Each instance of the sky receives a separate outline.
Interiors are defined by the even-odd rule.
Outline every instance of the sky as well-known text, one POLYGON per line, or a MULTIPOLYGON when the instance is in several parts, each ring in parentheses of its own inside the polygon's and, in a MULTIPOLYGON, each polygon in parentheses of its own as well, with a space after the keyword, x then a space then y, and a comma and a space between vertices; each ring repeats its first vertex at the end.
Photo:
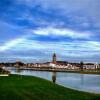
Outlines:
POLYGON ((78 62, 82 61, 87 62, 100 62, 100 10, 99 12, 100 6, 100 0, 0 0, 0 62, 14 62, 20 60, 24 62, 44 62, 51 61, 52 59, 52 54, 55 53, 57 54, 57 60, 61 60, 73 62, 78 62))

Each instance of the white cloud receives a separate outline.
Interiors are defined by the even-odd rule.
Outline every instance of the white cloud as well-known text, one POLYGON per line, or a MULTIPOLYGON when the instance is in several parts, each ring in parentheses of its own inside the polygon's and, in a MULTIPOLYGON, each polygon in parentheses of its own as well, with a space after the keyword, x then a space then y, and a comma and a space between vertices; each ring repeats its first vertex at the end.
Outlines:
POLYGON ((77 51, 81 56, 81 52, 88 51, 86 52, 99 51, 100 49, 100 43, 95 41, 86 41, 78 42, 80 41, 65 42, 52 42, 54 41, 50 42, 46 42, 34 40, 30 40, 26 38, 27 39, 23 38, 25 39, 16 39, 12 41, 10 41, 6 43, 2 46, 0 47, 0 51, 4 51, 8 50, 8 49, 13 51, 13 50, 17 51, 18 49, 19 53, 21 51, 27 51, 27 52, 31 50, 39 50, 43 52, 50 51, 56 51, 61 53, 65 52, 72 51, 73 53, 77 51))
MULTIPOLYGON (((46 60, 45 55, 50 55, 55 52, 62 57, 72 57, 73 59, 78 57, 78 58, 80 57, 82 58, 80 59, 85 58, 91 57, 92 61, 97 57, 100 53, 100 42, 92 41, 83 41, 79 42, 81 41, 64 42, 57 42, 51 41, 53 42, 47 42, 35 40, 31 40, 26 37, 25 38, 21 38, 10 41, 9 41, 2 46, 0 46, 0 53, 4 55, 5 54, 8 58, 9 54, 10 54, 10 58, 11 56, 16 58, 20 56, 24 59, 25 55, 26 55, 26 59, 28 56, 28 58, 33 57, 33 58, 38 57, 42 59, 43 57, 43 60, 46 60), (34 53, 33 55, 31 55, 30 56, 30 52, 33 52, 34 52, 34 53), (7 51, 8 53, 8 57, 7 55, 7 51), (37 51, 39 52, 37 54, 37 51), (36 51, 37 55, 36 53, 35 55, 35 53, 36 51), (40 54, 43 53, 42 55, 40 54), (22 51, 22 55, 21 53, 22 51), (28 53, 26 54, 24 53, 28 53), (16 55, 17 54, 19 55, 16 55), (93 57, 95 58, 92 58, 93 57)), ((5 55, 4 57, 6 58, 5 55)))
POLYGON ((19 39, 15 39, 5 43, 3 46, 0 46, 0 52, 1 52, 11 49, 11 47, 15 46, 19 43, 20 43, 25 39, 21 38, 17 38, 19 39))
POLYGON ((30 6, 28 7, 32 7, 38 5, 40 5, 41 6, 43 10, 48 10, 46 11, 52 10, 52 9, 57 11, 59 13, 65 16, 68 16, 69 14, 73 14, 73 13, 77 15, 79 14, 83 16, 87 17, 88 21, 89 20, 91 19, 94 26, 99 27, 100 29, 100 11, 99 13, 100 5, 100 0, 73 0, 75 1, 71 0, 17 0, 18 3, 24 4, 30 6))
POLYGON ((69 37, 75 39, 86 39, 91 37, 92 35, 92 33, 88 32, 80 32, 69 29, 65 28, 56 28, 52 27, 48 27, 46 28, 39 28, 35 30, 32 30, 34 34, 48 36, 60 36, 69 37))

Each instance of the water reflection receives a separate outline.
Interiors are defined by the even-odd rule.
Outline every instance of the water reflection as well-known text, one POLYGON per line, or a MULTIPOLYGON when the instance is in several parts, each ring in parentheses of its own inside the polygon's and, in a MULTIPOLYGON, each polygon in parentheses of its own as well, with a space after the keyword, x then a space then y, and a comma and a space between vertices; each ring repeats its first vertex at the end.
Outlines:
POLYGON ((67 87, 74 89, 83 91, 96 93, 100 93, 100 75, 85 74, 71 73, 55 72, 38 71, 28 70, 17 70, 14 68, 8 68, 9 72, 10 70, 12 74, 17 74, 24 75, 35 76, 49 80, 53 82, 54 83, 56 83, 64 86, 67 87))
POLYGON ((17 73, 21 73, 22 71, 22 69, 21 71, 18 67, 15 71, 17 73))
POLYGON ((54 84, 56 81, 56 72, 52 72, 52 80, 54 84))
POLYGON ((81 82, 80 81, 81 85, 84 85, 84 75, 81 74, 80 76, 81 82))

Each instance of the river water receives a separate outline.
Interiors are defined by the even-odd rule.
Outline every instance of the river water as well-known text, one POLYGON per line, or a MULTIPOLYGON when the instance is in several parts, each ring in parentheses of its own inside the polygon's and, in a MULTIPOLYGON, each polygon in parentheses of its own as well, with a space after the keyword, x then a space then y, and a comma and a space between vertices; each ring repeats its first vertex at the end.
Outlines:
MULTIPOLYGON (((62 85, 62 86, 77 90, 88 92, 93 93, 99 93, 100 95, 100 75, 88 74, 71 73, 66 72, 56 72, 56 83, 62 85)), ((10 67, 6 69, 10 70, 8 71, 11 71, 12 74, 27 75, 31 76, 35 76, 46 79, 52 81, 52 78, 53 72, 40 71, 26 70, 18 70, 14 68, 10 67)))

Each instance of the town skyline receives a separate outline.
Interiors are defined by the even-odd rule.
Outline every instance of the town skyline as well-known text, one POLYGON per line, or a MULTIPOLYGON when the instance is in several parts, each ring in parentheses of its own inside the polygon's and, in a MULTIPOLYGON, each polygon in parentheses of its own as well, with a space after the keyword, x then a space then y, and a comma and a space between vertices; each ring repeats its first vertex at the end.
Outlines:
POLYGON ((76 64, 81 64, 79 63, 88 64, 95 64, 93 65, 98 64, 100 64, 100 62, 92 62, 78 61, 71 61, 59 59, 59 58, 56 53, 53 53, 50 57, 49 56, 50 60, 38 61, 40 60, 31 61, 27 61, 25 62, 19 59, 18 59, 14 61, 4 61, 0 62, 0 64, 12 64, 16 63, 29 64, 41 64, 52 63, 56 65, 57 64, 61 64, 59 63, 63 64, 67 63, 76 64))

